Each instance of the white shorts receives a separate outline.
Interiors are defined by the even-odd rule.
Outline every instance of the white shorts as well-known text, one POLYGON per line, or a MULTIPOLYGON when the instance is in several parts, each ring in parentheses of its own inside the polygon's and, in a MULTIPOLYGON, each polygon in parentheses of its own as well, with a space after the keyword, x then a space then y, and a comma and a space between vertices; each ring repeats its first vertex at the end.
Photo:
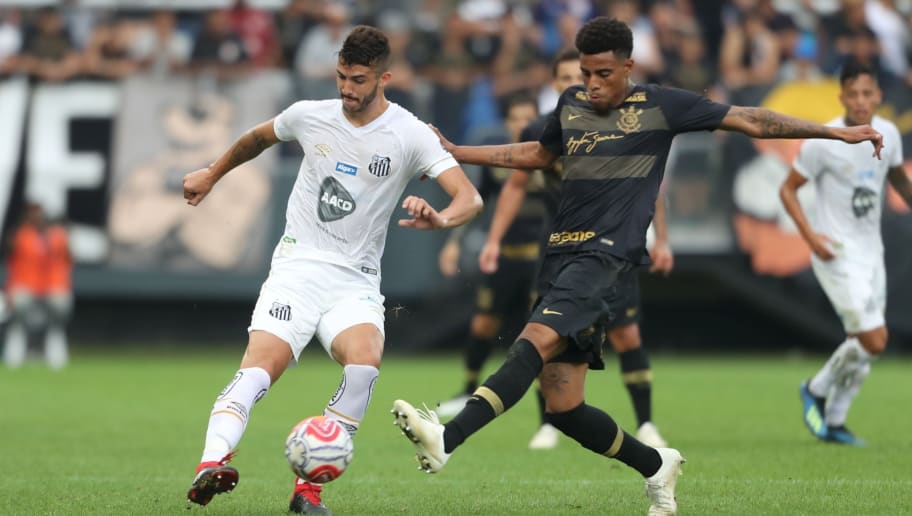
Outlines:
POLYGON ((840 255, 827 263, 813 256, 812 265, 814 273, 842 322, 846 333, 855 334, 872 330, 885 325, 886 291, 886 281, 885 266, 882 258, 864 261, 849 261, 840 255))
POLYGON ((358 324, 371 323, 384 335, 384 299, 376 284, 376 278, 344 266, 305 258, 276 258, 273 262, 270 274, 262 286, 252 317, 248 332, 259 330, 271 333, 289 344, 296 360, 315 335, 331 357, 331 345, 335 337, 344 330, 358 324))

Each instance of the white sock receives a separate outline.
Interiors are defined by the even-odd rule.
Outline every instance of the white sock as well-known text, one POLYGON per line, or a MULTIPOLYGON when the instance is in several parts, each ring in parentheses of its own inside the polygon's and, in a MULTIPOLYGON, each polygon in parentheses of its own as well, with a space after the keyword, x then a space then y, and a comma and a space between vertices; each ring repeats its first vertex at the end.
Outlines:
POLYGON ((815 396, 826 398, 828 395, 845 360, 846 354, 856 347, 860 348, 860 344, 857 338, 848 337, 832 354, 825 364, 811 380, 809 384, 809 391, 815 396))
POLYGON ((19 322, 15 320, 10 322, 7 330, 3 356, 4 362, 8 368, 18 368, 24 363, 27 352, 28 341, 26 331, 23 325, 19 322))
POLYGON ((68 361, 68 351, 67 338, 63 328, 55 325, 48 328, 45 337, 45 355, 48 365, 53 369, 61 369, 67 365, 68 361))
POLYGON ((238 370, 232 381, 224 388, 215 401, 210 417, 201 462, 219 461, 236 447, 246 427, 250 413, 255 403, 264 397, 270 387, 271 381, 269 374, 263 368, 247 368, 238 370))
POLYGON ((341 382, 335 393, 324 411, 324 415, 337 420, 347 429, 350 435, 354 436, 366 412, 374 386, 379 375, 379 370, 373 366, 363 365, 348 365, 343 368, 343 374, 341 382))
POLYGON ((825 409, 825 420, 828 426, 841 426, 845 424, 848 412, 852 402, 859 392, 861 387, 871 368, 870 362, 864 362, 858 366, 854 372, 846 375, 839 381, 834 384, 833 390, 831 395, 827 401, 825 409))

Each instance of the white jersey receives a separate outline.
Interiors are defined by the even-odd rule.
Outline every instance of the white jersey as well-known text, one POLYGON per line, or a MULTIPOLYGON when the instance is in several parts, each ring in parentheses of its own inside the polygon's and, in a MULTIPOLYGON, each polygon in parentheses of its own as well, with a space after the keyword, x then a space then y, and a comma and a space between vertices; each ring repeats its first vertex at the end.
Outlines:
POLYGON ((384 113, 367 125, 355 128, 344 115, 340 99, 296 102, 275 118, 274 127, 277 137, 284 141, 297 140, 305 153, 287 207, 285 232, 277 254, 311 258, 347 266, 380 278, 380 265, 390 219, 408 182, 423 174, 435 178, 442 172, 458 165, 454 158, 442 148, 438 138, 426 125, 405 109, 391 102, 384 113))
MULTIPOLYGON (((887 173, 890 168, 903 165, 902 144, 899 132, 893 123, 876 115, 871 122, 872 127, 883 135, 882 159, 878 160, 873 154, 873 146, 869 143, 849 144, 836 140, 811 139, 804 142, 793 166, 796 171, 814 184, 816 190, 815 213, 811 223, 815 231, 833 239, 836 248, 841 248, 849 260, 866 262, 882 259, 883 247, 880 229, 881 221, 883 189, 887 173)), ((840 117, 826 124, 833 127, 845 127, 844 119, 840 117)))

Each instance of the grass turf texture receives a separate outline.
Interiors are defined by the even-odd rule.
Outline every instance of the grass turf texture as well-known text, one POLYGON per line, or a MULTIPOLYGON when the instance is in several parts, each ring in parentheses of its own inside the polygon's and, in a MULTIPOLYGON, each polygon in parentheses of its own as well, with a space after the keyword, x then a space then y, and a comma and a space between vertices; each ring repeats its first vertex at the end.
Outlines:
MULTIPOLYGON (((656 421, 666 438, 689 459, 678 487, 679 514, 775 514, 804 515, 912 514, 912 481, 910 477, 912 411, 908 411, 912 380, 908 360, 889 358, 877 362, 849 418, 850 427, 871 444, 863 449, 816 442, 801 424, 798 385, 824 358, 754 357, 658 357, 653 358, 656 421)), ((181 353, 130 354, 108 350, 103 353, 77 354, 70 368, 55 374, 36 364, 14 371, 0 369, 0 514, 186 514, 185 495, 201 451, 210 404, 235 371, 241 350, 181 353)), ((341 479, 327 486, 323 500, 338 514, 573 514, 645 514, 647 505, 640 476, 616 461, 596 456, 565 437, 554 451, 530 451, 525 447, 537 425, 534 399, 528 395, 512 410, 471 438, 438 476, 418 472, 412 447, 391 423, 390 406, 396 397, 431 404, 456 393, 462 378, 460 357, 417 357, 389 356, 386 361, 368 414, 356 438, 354 463, 341 479)), ((298 420, 319 413, 338 383, 340 370, 316 347, 307 350, 300 366, 290 370, 256 408, 234 464, 242 474, 234 493, 217 496, 203 514, 285 514, 293 480, 283 456, 283 439, 298 420)), ((626 430, 635 432, 631 405, 618 377, 616 363, 609 363, 607 371, 589 373, 587 401, 610 411, 626 430)), ((496 356, 487 371, 501 362, 496 356)))

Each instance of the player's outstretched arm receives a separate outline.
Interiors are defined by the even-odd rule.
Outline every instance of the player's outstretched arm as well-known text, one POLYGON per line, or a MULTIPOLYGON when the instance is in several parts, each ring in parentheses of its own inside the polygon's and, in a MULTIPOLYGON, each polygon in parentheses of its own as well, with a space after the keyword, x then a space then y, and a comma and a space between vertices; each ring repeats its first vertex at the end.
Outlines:
POLYGON ((441 229, 461 226, 476 216, 483 208, 482 198, 460 167, 453 167, 444 171, 436 177, 441 186, 452 198, 450 204, 444 209, 438 212, 423 199, 416 196, 408 196, 403 202, 402 206, 412 218, 399 220, 400 226, 418 229, 441 229))
POLYGON ((826 236, 813 231, 797 197, 797 190, 802 186, 807 183, 807 179, 792 168, 789 175, 780 188, 780 198, 786 210, 795 223, 801 235, 811 248, 812 252, 822 260, 827 261, 833 259, 835 255, 830 247, 831 240, 826 236))
POLYGON ((237 139, 227 150, 224 154, 208 167, 191 172, 184 176, 183 183, 184 197, 189 205, 196 206, 201 202, 219 179, 236 167, 256 157, 266 149, 279 142, 274 129, 274 120, 271 119, 252 128, 237 139))
POLYGON ((559 157, 545 148, 538 141, 516 143, 500 145, 466 146, 455 145, 444 137, 437 128, 429 124, 430 128, 435 132, 445 150, 451 153, 455 159, 461 163, 494 166, 508 168, 530 169, 547 168, 559 157))
POLYGON ((775 139, 788 139, 817 138, 841 140, 850 143, 857 143, 869 141, 874 145, 874 155, 879 158, 883 147, 883 136, 869 125, 863 125, 847 127, 830 127, 781 114, 764 108, 752 107, 732 106, 720 125, 720 129, 741 132, 754 138, 775 139))
POLYGON ((893 166, 888 171, 888 179, 890 183, 897 192, 901 196, 908 207, 912 208, 912 183, 902 166, 893 166))
POLYGON ((529 178, 529 173, 522 170, 514 170, 504 184, 498 197, 489 230, 487 240, 479 255, 479 268, 484 273, 490 274, 496 272, 500 249, 500 243, 518 213, 525 198, 527 185, 529 178))

